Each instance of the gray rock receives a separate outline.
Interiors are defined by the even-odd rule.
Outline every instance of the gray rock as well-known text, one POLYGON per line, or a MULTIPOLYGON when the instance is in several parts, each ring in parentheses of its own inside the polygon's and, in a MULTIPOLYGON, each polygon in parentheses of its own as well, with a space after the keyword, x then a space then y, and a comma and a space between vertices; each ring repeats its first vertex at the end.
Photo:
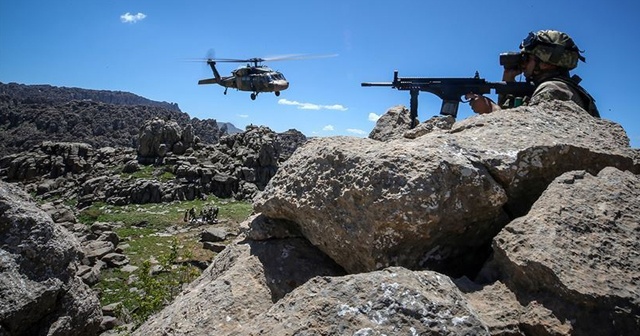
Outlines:
POLYGON ((84 283, 90 286, 97 284, 100 280, 100 275, 101 271, 100 267, 92 267, 84 265, 79 265, 76 275, 80 277, 84 283))
POLYGON ((455 118, 449 115, 445 116, 435 116, 424 122, 419 124, 414 128, 404 132, 403 137, 413 139, 438 130, 450 130, 455 122, 455 118))
POLYGON ((220 242, 225 240, 228 234, 228 233, 225 228, 211 227, 202 231, 200 235, 200 241, 203 242, 220 242))
POLYGON ((448 146, 443 139, 424 136, 415 141, 400 140, 385 142, 349 137, 319 138, 310 140, 285 162, 266 190, 254 200, 254 209, 270 218, 288 220, 298 224, 304 236, 352 273, 371 271, 393 265, 400 265, 411 268, 431 267, 437 269, 449 264, 446 260, 463 254, 488 242, 508 220, 502 208, 507 201, 507 195, 483 166, 478 165, 448 146))
POLYGON ((404 106, 400 105, 391 108, 383 115, 378 119, 375 126, 368 136, 371 139, 381 141, 387 141, 395 139, 400 139, 405 132, 410 130, 411 119, 410 116, 410 111, 404 106))
POLYGON ((579 169, 596 172, 607 166, 638 171, 624 130, 617 124, 590 116, 574 104, 555 102, 548 104, 474 116, 455 124, 450 131, 432 132, 412 140, 403 139, 384 142, 348 137, 320 138, 310 140, 281 166, 267 188, 254 199, 254 210, 270 218, 290 220, 297 223, 306 238, 350 272, 365 272, 396 265, 414 269, 427 268, 455 276, 463 275, 488 256, 490 241, 511 219, 526 212, 551 181, 564 172, 579 169))
POLYGON ((97 333, 102 317, 99 302, 96 296, 76 274, 76 268, 81 253, 79 243, 71 234, 53 222, 51 218, 28 199, 28 195, 16 186, 0 182, 0 262, 0 323, 3 332, 10 335, 93 335, 97 333))
POLYGON ((217 253, 222 252, 226 247, 226 245, 221 243, 217 243, 208 241, 204 241, 203 244, 203 248, 217 253))
POLYGON ((115 317, 117 313, 117 310, 121 308, 122 304, 121 302, 116 302, 102 307, 103 316, 111 316, 115 317))
POLYGON ((89 241, 89 242, 83 246, 84 255, 87 260, 89 265, 93 265, 96 261, 115 250, 114 244, 108 241, 99 240, 89 241))
POLYGON ((580 171, 566 173, 558 177, 543 194, 527 215, 511 222, 494 240, 496 262, 505 274, 504 278, 509 287, 515 289, 520 302, 536 302, 558 320, 571 320, 574 334, 607 334, 630 335, 640 329, 640 282, 633 279, 640 279, 640 241, 637 236, 640 231, 640 177, 629 172, 623 172, 614 168, 605 168, 596 176, 580 171))
POLYGON ((170 151, 175 143, 181 140, 181 129, 177 122, 171 120, 167 121, 160 119, 154 119, 147 122, 141 126, 138 139, 138 154, 142 157, 163 157, 170 151))
POLYGON ((126 162, 122 170, 123 173, 132 173, 136 172, 140 170, 140 166, 137 160, 130 160, 126 162))
POLYGON ((266 241, 262 242, 246 241, 244 237, 239 237, 236 241, 221 252, 201 276, 192 283, 166 308, 146 321, 141 327, 134 331, 133 335, 167 334, 172 335, 238 335, 238 331, 272 306, 273 302, 279 300, 301 284, 318 275, 340 275, 345 274, 338 266, 303 239, 298 238, 266 241))
POLYGON ((117 318, 113 316, 103 316, 100 327, 100 330, 103 331, 114 329, 116 327, 122 324, 122 321, 121 321, 117 318))
POLYGON ((106 263, 108 267, 120 267, 129 264, 129 260, 125 255, 117 253, 109 253, 107 254, 101 258, 102 261, 106 263))
POLYGON ((241 334, 252 335, 303 335, 307 334, 320 335, 489 335, 487 328, 481 323, 476 314, 466 303, 462 295, 449 278, 434 272, 413 272, 403 268, 393 267, 381 271, 338 277, 316 277, 302 285, 274 305, 265 313, 245 325, 241 334))

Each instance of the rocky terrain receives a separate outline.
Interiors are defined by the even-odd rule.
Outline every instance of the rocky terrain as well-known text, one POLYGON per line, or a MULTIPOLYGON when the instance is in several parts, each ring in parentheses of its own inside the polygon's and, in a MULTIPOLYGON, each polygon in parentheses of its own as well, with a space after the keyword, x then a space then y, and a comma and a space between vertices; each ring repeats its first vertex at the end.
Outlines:
MULTIPOLYGON (((117 105, 92 101, 110 93, 101 92, 89 96, 82 90, 65 91, 59 88, 18 86, 18 93, 4 90, 2 136, 21 145, 4 149, 16 152, 0 158, 0 177, 11 184, 1 191, 1 214, 8 216, 0 220, 0 245, 5 259, 7 280, 0 288, 8 301, 3 301, 0 313, 0 334, 95 334, 127 321, 115 316, 112 308, 105 307, 103 316, 95 294, 87 286, 100 285, 105 270, 125 268, 132 272, 129 281, 136 282, 139 266, 129 265, 127 246, 141 244, 115 233, 137 231, 150 232, 121 222, 96 222, 90 225, 80 224, 78 217, 97 210, 93 205, 126 206, 132 204, 166 203, 179 210, 181 204, 214 204, 208 200, 213 196, 242 200, 250 199, 264 188, 277 169, 307 138, 295 129, 278 134, 265 127, 248 127, 245 131, 228 135, 218 127, 215 120, 200 122, 180 112, 155 104, 130 106, 125 103, 148 103, 128 93, 117 105), (42 267, 69 270, 56 276, 60 280, 54 292, 40 289, 52 287, 47 276, 21 272, 21 268, 40 252, 52 249, 38 243, 47 240, 57 248, 63 248, 67 239, 71 242, 67 250, 52 254, 42 267), (128 116, 121 125, 137 125, 135 130, 128 126, 119 132, 115 127, 100 134, 88 130, 109 120, 115 125, 114 115, 128 116), (87 326, 77 322, 86 318, 81 309, 92 309, 87 326), (92 99, 64 101, 64 92, 73 98, 88 97, 92 99), (74 299, 77 285, 86 298, 74 299), (35 90, 46 94, 30 97, 24 93, 35 90), (18 219, 12 213, 29 213, 26 219, 18 219), (57 230, 64 232, 53 239, 48 232, 57 230), (77 123, 69 126, 68 121, 75 117, 77 123), (40 205, 25 206, 37 200, 40 205), (78 309, 75 300, 86 308, 78 309), (26 241, 31 244, 26 255, 26 241), (67 125, 60 129, 50 125, 67 125), (68 290, 72 298, 64 299, 68 290), (93 300, 90 306, 84 301, 93 300)), ((181 244, 200 240, 201 248, 190 248, 186 253, 202 253, 201 249, 220 252, 226 238, 237 235, 237 224, 224 213, 221 219, 201 215, 209 206, 198 206, 199 213, 195 221, 179 212, 167 228, 155 228, 150 236, 177 235, 181 244)), ((208 260, 192 256, 185 260, 199 267, 206 267, 208 260)), ((175 260, 163 267, 184 267, 175 260)), ((149 260, 168 256, 146 255, 149 260)), ((147 219, 134 225, 145 227, 147 219)), ((108 274, 107 282, 118 279, 108 274)), ((161 267, 156 260, 152 267, 161 267)), ((118 97, 125 93, 114 93, 118 97)))
POLYGON ((0 157, 0 175, 8 181, 23 183, 27 191, 49 198, 79 199, 80 206, 102 201, 113 204, 169 202, 175 200, 190 200, 210 194, 225 198, 250 199, 263 188, 276 171, 279 163, 287 159, 306 138, 302 133, 292 130, 278 134, 265 127, 249 127, 245 132, 226 134, 227 124, 220 128, 215 120, 192 119, 172 104, 153 102, 129 93, 8 84, 0 84, 0 142, 6 155, 0 157), (164 181, 154 180, 127 179, 122 174, 132 174, 150 165, 158 175, 166 174, 164 181), (98 99, 116 104, 94 101, 98 99), (137 103, 145 105, 125 105, 129 103, 137 103))
POLYGON ((217 256, 212 265, 171 304, 136 330, 134 335, 489 335, 633 335, 640 326, 640 240, 640 163, 638 149, 631 149, 625 131, 615 123, 590 117, 574 104, 556 102, 475 116, 453 123, 438 117, 407 131, 393 121, 409 116, 405 108, 394 108, 379 121, 380 128, 392 125, 396 132, 380 130, 371 134, 395 134, 382 140, 341 137, 311 139, 280 167, 263 192, 254 199, 255 216, 246 221, 247 232, 217 256))
POLYGON ((0 249, 2 264, 0 334, 91 335, 111 328, 86 287, 102 263, 119 263, 110 227, 95 222, 88 233, 71 235, 66 231, 78 225, 64 225, 64 212, 32 204, 30 194, 47 199, 76 199, 78 209, 96 203, 121 205, 157 202, 164 204, 214 195, 252 200, 254 214, 245 221, 197 279, 184 288, 173 301, 134 330, 133 335, 632 335, 640 328, 640 150, 629 147, 629 139, 619 124, 591 117, 573 103, 554 102, 479 115, 460 121, 438 116, 408 130, 408 109, 395 106, 382 117, 368 139, 341 137, 307 139, 296 131, 277 134, 265 127, 249 127, 243 133, 221 137, 216 144, 205 144, 193 127, 164 117, 147 119, 136 132, 137 147, 103 147, 74 142, 44 142, 0 160, 0 249), (134 178, 130 175, 150 170, 150 178, 134 178), (14 321, 28 321, 35 321, 27 327, 14 321))
POLYGON ((154 118, 176 121, 181 127, 190 125, 203 143, 216 144, 222 135, 239 132, 233 125, 226 123, 219 124, 213 119, 200 120, 182 112, 176 104, 152 101, 130 93, 122 92, 90 90, 75 88, 62 88, 45 85, 24 85, 12 83, 8 84, 0 83, 0 157, 25 151, 46 140, 61 142, 85 142, 95 147, 118 146, 136 148, 139 128, 145 121, 154 118))

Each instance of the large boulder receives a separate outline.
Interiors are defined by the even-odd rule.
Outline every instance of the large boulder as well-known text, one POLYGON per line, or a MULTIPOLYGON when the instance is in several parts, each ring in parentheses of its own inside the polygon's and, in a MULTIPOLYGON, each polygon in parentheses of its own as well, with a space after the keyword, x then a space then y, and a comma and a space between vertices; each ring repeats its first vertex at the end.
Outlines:
POLYGON ((162 119, 153 119, 144 123, 140 129, 138 139, 138 153, 141 157, 146 158, 162 157, 166 155, 167 151, 171 151, 174 145, 181 140, 182 134, 182 130, 178 123, 170 120, 166 121, 162 119))
POLYGON ((573 103, 553 102, 532 107, 524 107, 471 117, 455 124, 451 130, 428 133, 413 140, 401 139, 384 142, 350 137, 319 138, 311 140, 282 165, 265 190, 255 199, 254 209, 268 217, 289 220, 298 223, 305 237, 351 273, 372 271, 394 265, 415 269, 428 268, 456 276, 469 273, 471 266, 486 258, 491 240, 509 220, 525 213, 553 179, 565 172, 580 169, 594 174, 606 166, 638 171, 626 134, 620 126, 607 120, 593 118, 573 103))
POLYGON ((284 164, 269 186, 255 201, 255 210, 273 218, 285 219, 299 223, 304 236, 352 273, 371 271, 393 265, 400 265, 410 268, 420 268, 424 262, 438 262, 440 253, 451 253, 471 242, 477 242, 481 245, 491 239, 508 220, 501 207, 507 202, 507 195, 483 166, 476 166, 464 156, 439 147, 448 146, 439 138, 426 145, 420 142, 398 141, 383 143, 374 140, 348 137, 312 139, 284 164))
POLYGON ((555 318, 560 321, 570 321, 572 332, 583 335, 631 335, 640 330, 640 182, 640 176, 613 168, 604 168, 597 176, 581 171, 568 172, 557 178, 541 196, 528 214, 509 223, 494 240, 495 265, 503 271, 502 280, 514 291, 521 302, 536 302, 552 311, 555 318))
POLYGON ((245 335, 478 335, 489 335, 489 331, 466 302, 458 289, 449 278, 430 271, 413 272, 399 267, 392 267, 381 271, 338 277, 316 277, 307 282, 275 304, 266 312, 244 326, 239 333, 245 335))
POLYGON ((449 143, 455 149, 475 162, 486 167, 494 178, 501 184, 509 196, 507 208, 514 216, 520 216, 526 213, 531 205, 555 178, 565 172, 573 170, 584 170, 595 175, 602 169, 609 166, 640 173, 640 161, 638 161, 638 151, 629 147, 629 140, 623 128, 618 124, 605 119, 593 118, 572 102, 553 101, 533 107, 522 107, 470 118, 461 121, 452 128, 449 143))
POLYGON ((73 235, 52 221, 51 217, 27 199, 30 197, 16 186, 0 182, 0 335, 96 335, 99 331, 102 315, 98 299, 93 291, 75 274, 81 255, 80 245, 73 235))

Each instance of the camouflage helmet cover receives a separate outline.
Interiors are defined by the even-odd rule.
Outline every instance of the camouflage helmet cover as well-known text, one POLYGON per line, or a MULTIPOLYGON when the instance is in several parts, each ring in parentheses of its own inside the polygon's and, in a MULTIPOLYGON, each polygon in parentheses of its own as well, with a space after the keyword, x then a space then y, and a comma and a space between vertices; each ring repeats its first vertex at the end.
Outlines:
POLYGON ((578 60, 585 61, 585 58, 579 53, 581 52, 572 39, 565 33, 553 30, 541 30, 537 32, 530 32, 528 36, 522 42, 520 46, 521 52, 531 54, 537 57, 544 62, 548 63, 571 70, 577 67, 578 60))

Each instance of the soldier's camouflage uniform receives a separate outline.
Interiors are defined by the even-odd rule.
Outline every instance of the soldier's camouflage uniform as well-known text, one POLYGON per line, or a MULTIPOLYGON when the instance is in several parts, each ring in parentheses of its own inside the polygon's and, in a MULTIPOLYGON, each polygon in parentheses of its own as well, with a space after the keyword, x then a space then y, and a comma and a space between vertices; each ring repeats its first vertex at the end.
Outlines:
POLYGON ((576 68, 579 60, 584 60, 574 42, 567 34, 553 30, 541 30, 534 34, 530 33, 538 40, 544 43, 538 43, 532 48, 524 47, 525 41, 521 46, 521 52, 531 54, 544 62, 550 63, 567 70, 566 75, 549 75, 543 79, 534 80, 536 87, 535 91, 528 101, 528 105, 534 105, 544 101, 556 100, 569 101, 573 101, 594 117, 600 117, 593 98, 587 91, 578 84, 579 79, 574 81, 568 77, 568 71, 576 68), (559 46, 565 46, 570 49, 565 51, 565 48, 559 46))
POLYGON ((572 101, 586 110, 587 109, 584 101, 578 92, 565 83, 560 81, 549 80, 538 85, 529 101, 529 105, 534 105, 544 101, 557 100, 568 101, 572 101))

